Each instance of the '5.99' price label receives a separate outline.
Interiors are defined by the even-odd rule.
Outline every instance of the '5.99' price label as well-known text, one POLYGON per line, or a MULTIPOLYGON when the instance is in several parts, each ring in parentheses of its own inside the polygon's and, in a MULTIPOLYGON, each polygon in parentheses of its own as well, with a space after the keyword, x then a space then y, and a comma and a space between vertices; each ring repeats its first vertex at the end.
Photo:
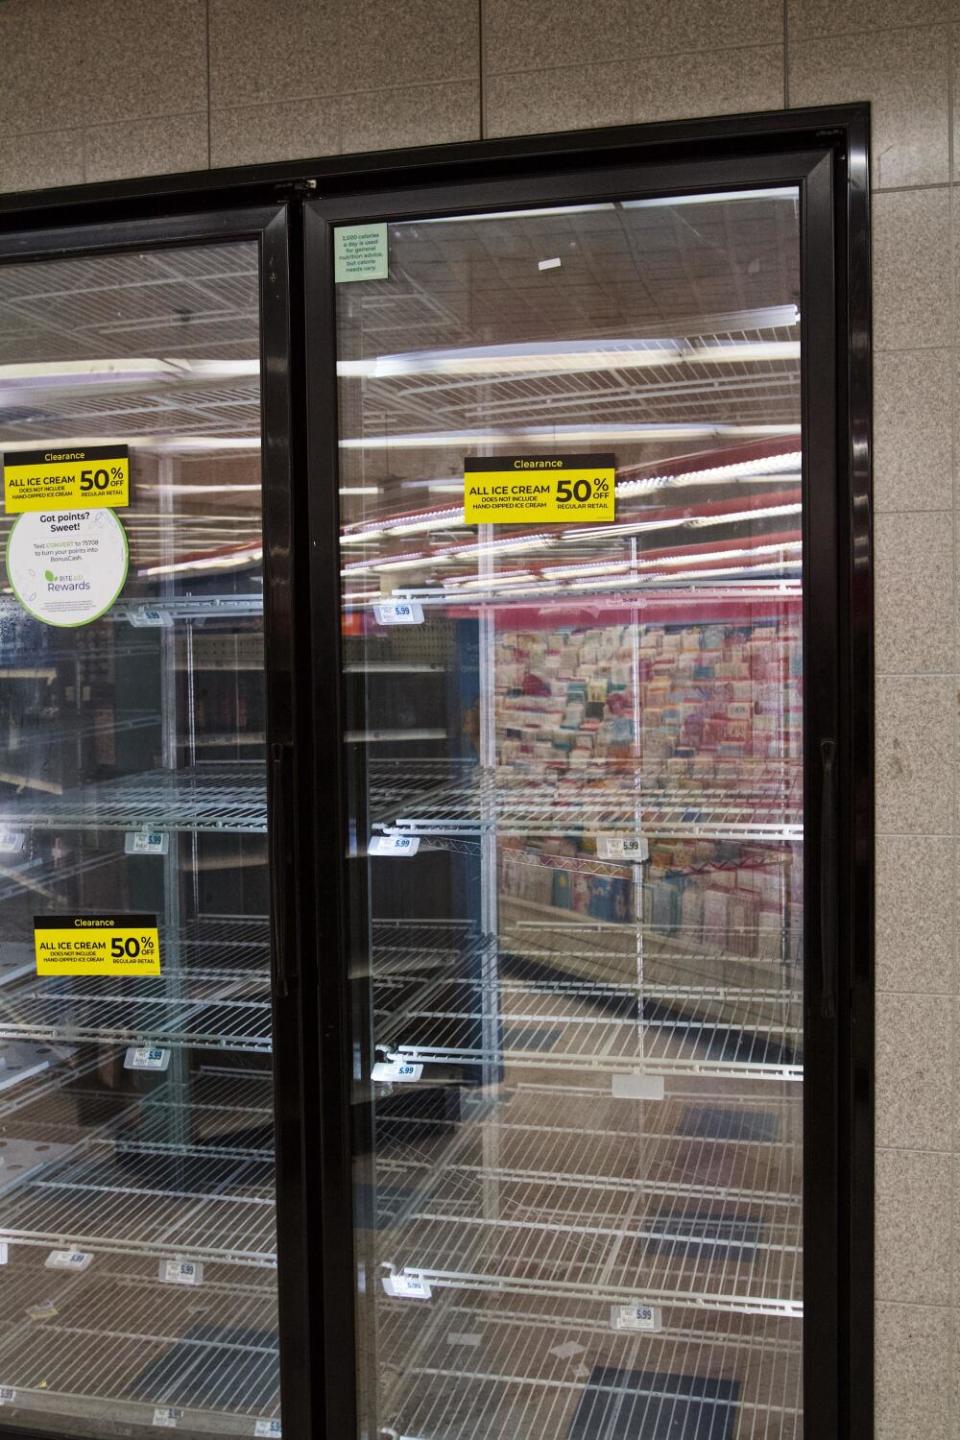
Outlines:
POLYGON ((39 975, 159 975, 161 970, 159 937, 156 915, 87 914, 34 917, 34 932, 36 970, 39 975))

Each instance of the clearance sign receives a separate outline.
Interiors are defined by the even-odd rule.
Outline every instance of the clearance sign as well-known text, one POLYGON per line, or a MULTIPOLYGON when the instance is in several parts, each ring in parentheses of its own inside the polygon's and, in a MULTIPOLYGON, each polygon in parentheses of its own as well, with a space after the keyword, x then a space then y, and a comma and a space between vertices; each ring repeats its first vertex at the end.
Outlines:
POLYGON ((611 454, 589 455, 554 454, 534 456, 470 457, 465 460, 464 491, 464 516, 466 524, 491 523, 516 524, 568 523, 613 521, 615 512, 615 457, 611 454))
POLYGON ((34 917, 34 932, 36 970, 39 975, 81 976, 96 975, 160 975, 160 949, 156 914, 95 914, 34 917))
POLYGON ((56 509, 122 508, 129 504, 129 452, 127 446, 107 446, 11 453, 4 458, 3 471, 5 510, 9 514, 56 509))

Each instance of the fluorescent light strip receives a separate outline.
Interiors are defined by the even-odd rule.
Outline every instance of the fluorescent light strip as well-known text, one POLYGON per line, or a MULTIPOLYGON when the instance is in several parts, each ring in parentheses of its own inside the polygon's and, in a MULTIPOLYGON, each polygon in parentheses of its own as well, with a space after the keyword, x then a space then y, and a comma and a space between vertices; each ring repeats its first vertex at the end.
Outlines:
POLYGON ((614 202, 600 202, 593 204, 587 204, 465 214, 434 216, 402 223, 407 226, 418 226, 426 224, 471 223, 478 221, 501 220, 558 216, 606 211, 611 211, 616 208, 614 202))
POLYGON ((365 436, 340 439, 339 448, 349 450, 382 449, 448 448, 463 446, 533 444, 552 446, 565 442, 584 443, 590 442, 643 441, 709 438, 775 438, 801 434, 800 424, 651 424, 599 425, 584 429, 575 425, 561 425, 546 427, 528 427, 515 431, 484 431, 478 430, 365 436))
POLYGON ((378 379, 433 374, 453 376, 560 373, 574 373, 672 366, 732 363, 766 363, 800 359, 800 341, 757 341, 694 343, 684 339, 622 339, 597 341, 559 341, 412 352, 337 362, 337 374, 342 378, 378 379))
POLYGON ((690 195, 652 197, 633 200, 625 200, 620 202, 623 209, 660 208, 672 208, 682 205, 700 205, 759 200, 799 201, 799 190, 795 187, 772 187, 764 188, 733 190, 726 191, 720 190, 690 195))
POLYGON ((784 476, 795 472, 798 479, 802 461, 802 451, 792 451, 787 453, 678 473, 667 473, 634 479, 626 478, 617 481, 616 490, 618 496, 625 496, 650 493, 663 488, 680 488, 716 482, 724 483, 730 480, 762 480, 772 475, 784 476))

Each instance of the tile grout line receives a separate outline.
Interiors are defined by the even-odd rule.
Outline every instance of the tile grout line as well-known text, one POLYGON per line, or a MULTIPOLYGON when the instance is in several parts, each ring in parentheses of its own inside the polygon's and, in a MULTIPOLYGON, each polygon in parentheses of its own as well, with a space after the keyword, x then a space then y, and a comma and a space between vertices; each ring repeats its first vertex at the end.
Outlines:
POLYGON ((478 44, 479 113, 479 132, 481 140, 486 137, 485 71, 484 66, 484 0, 477 0, 478 44))
POLYGON ((207 169, 212 168, 212 107, 211 84, 211 37, 210 10, 211 0, 206 0, 205 7, 205 59, 206 81, 206 122, 207 144, 207 169))
POLYGON ((789 79, 789 0, 783 0, 783 80, 784 108, 790 108, 789 79))

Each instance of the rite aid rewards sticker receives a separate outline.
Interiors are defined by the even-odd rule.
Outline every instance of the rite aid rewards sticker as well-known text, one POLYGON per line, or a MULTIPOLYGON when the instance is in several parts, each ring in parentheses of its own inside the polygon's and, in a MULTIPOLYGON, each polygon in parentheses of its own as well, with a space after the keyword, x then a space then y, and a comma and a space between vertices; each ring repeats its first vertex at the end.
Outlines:
POLYGON ((157 916, 148 914, 89 914, 34 917, 34 927, 36 967, 38 975, 159 975, 161 970, 157 916))
POLYGON ((613 521, 615 514, 615 458, 612 454, 590 455, 554 455, 537 456, 469 457, 465 459, 464 492, 464 519, 467 524, 490 523, 523 524, 597 522, 613 521))
POLYGON ((51 626, 71 628, 89 624, 109 611, 125 585, 128 563, 128 549, 125 531, 117 516, 110 510, 54 511, 20 514, 9 531, 6 555, 8 581, 19 603, 32 617, 51 626))
POLYGON ((126 507, 129 503, 129 452, 127 446, 112 445, 98 447, 50 449, 27 452, 10 452, 5 455, 3 467, 5 510, 9 514, 56 509, 126 507))

